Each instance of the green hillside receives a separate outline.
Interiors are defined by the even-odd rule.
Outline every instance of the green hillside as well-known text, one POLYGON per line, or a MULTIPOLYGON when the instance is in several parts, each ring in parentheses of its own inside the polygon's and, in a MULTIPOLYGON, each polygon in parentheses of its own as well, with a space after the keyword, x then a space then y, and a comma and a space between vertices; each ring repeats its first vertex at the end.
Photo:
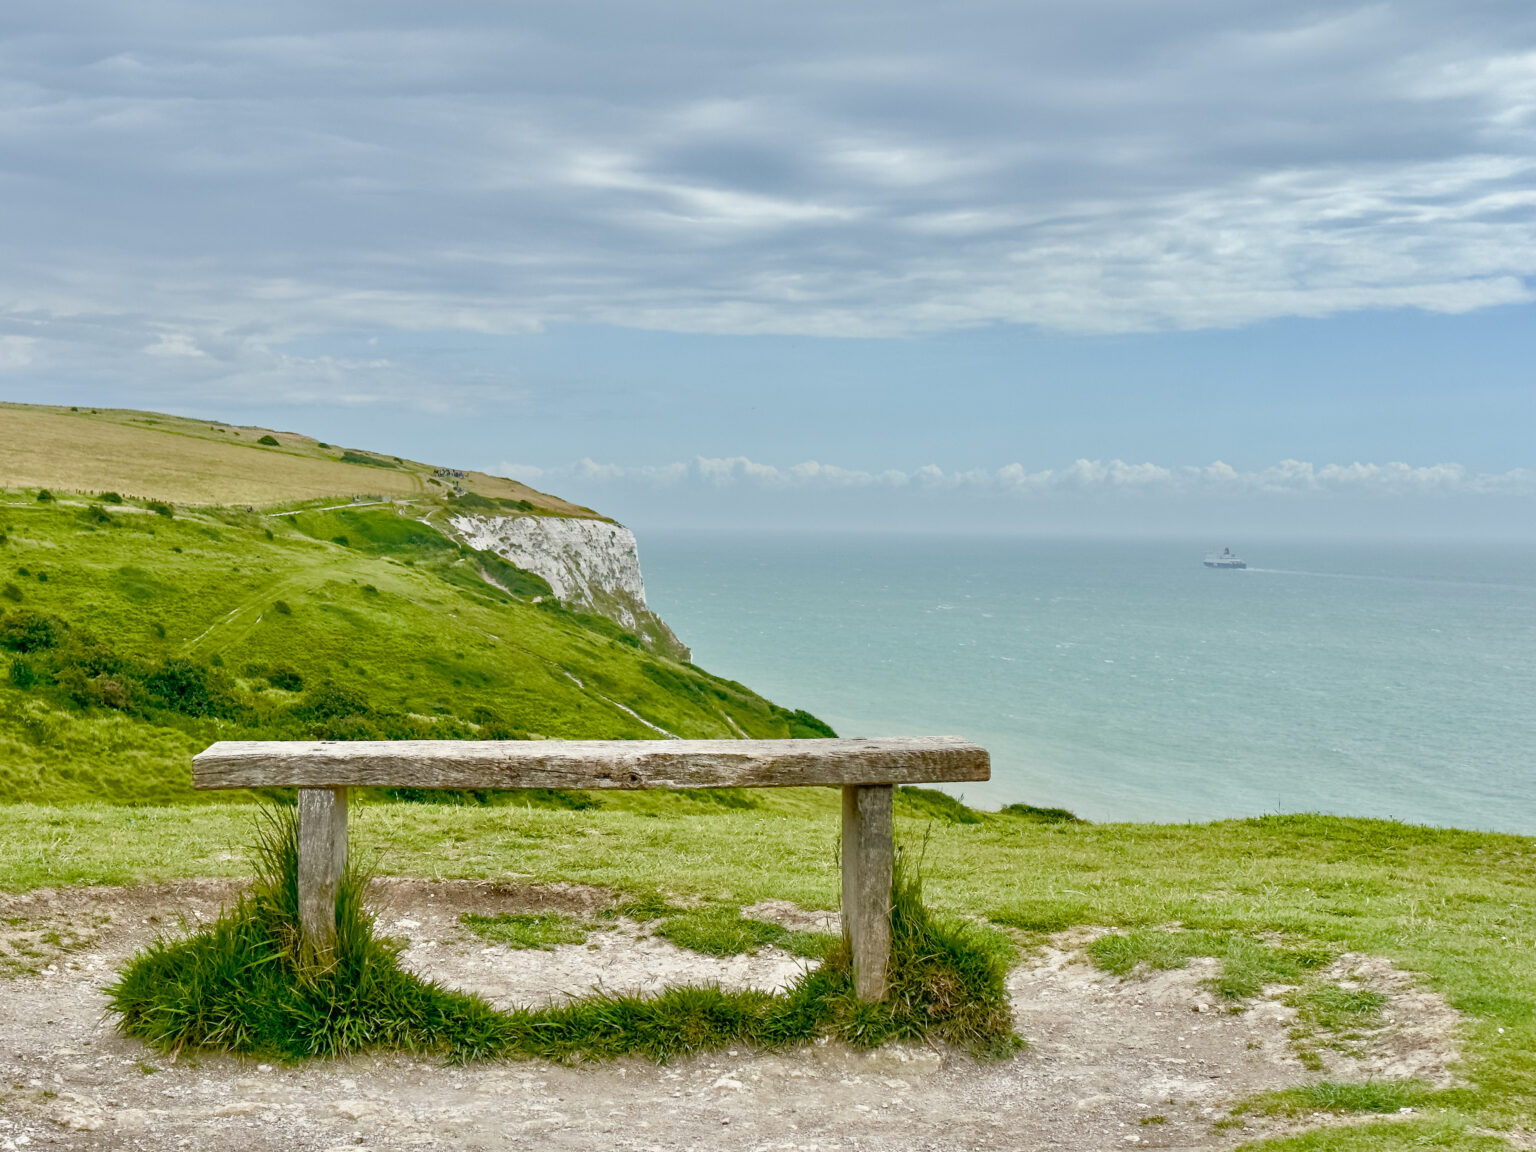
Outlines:
POLYGON ((812 717, 779 708, 741 686, 655 653, 610 620, 573 613, 557 604, 540 578, 450 540, 429 522, 453 497, 279 513, 224 507, 184 508, 146 499, 100 498, 14 489, 0 493, 0 801, 158 803, 189 798, 189 757, 215 739, 390 738, 633 738, 821 735, 829 731, 812 717))

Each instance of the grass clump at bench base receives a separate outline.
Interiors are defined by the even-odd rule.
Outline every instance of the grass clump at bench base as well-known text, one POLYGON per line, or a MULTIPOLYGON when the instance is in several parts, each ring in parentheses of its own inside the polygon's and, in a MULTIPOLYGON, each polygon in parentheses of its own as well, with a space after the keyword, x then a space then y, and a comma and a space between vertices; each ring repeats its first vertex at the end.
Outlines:
POLYGON ((257 880, 240 902, 211 925, 183 939, 157 941, 131 961, 108 991, 109 1009, 119 1015, 121 1030, 159 1050, 174 1053, 183 1049, 272 1054, 286 1058, 338 1056, 369 1048, 394 1048, 467 1057, 483 1053, 501 1021, 484 1000, 447 991, 400 968, 397 948, 373 935, 373 920, 362 904, 368 875, 353 866, 339 885, 336 942, 330 955, 306 955, 298 930, 296 810, 278 807, 262 810, 254 852, 257 880))
POLYGON ((481 1058, 534 1057, 570 1062, 642 1055, 660 1061, 701 1051, 740 1045, 772 1049, 830 1036, 864 1048, 896 1040, 943 1041, 979 1055, 1005 1055, 1018 1047, 1004 985, 1009 958, 1007 944, 968 924, 936 922, 922 903, 920 880, 897 873, 893 895, 893 940, 887 1001, 863 1004, 854 996, 848 954, 841 944, 785 993, 728 992, 713 986, 678 987, 653 996, 593 995, 557 1007, 500 1011, 478 996, 452 992, 402 969, 396 945, 373 934, 373 920, 362 904, 367 875, 351 869, 340 888, 335 949, 322 956, 306 955, 297 930, 297 830, 292 810, 277 809, 263 815, 256 847, 257 880, 248 894, 214 924, 180 940, 160 940, 131 961, 108 993, 121 1030, 161 1051, 210 1050, 293 1059, 339 1056, 368 1049, 401 1049, 460 1061, 481 1058))

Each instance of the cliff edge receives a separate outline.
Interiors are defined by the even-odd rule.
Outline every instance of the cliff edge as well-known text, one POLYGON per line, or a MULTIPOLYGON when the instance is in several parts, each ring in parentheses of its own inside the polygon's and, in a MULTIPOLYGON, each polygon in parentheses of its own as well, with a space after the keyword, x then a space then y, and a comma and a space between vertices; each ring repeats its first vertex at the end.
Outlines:
POLYGON ((689 650, 647 604, 635 536, 631 530, 613 521, 553 516, 452 514, 447 520, 456 535, 471 548, 495 553, 512 564, 544 579, 561 602, 574 609, 608 617, 638 635, 648 648, 682 662, 690 658, 689 650))

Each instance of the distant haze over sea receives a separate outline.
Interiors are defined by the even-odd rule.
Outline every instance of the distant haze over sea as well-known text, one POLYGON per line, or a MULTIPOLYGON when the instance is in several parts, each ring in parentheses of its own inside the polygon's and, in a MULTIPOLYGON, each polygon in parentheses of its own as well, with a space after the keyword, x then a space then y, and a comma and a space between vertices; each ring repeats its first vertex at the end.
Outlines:
POLYGON ((741 680, 786 706, 811 709, 846 736, 958 732, 984 743, 993 752, 993 781, 953 789, 985 807, 1015 802, 1067 807, 1090 819, 1183 821, 1301 811, 1388 817, 1419 823, 1536 833, 1536 548, 1529 546, 1134 540, 1076 540, 950 536, 652 532, 640 539, 650 601, 711 671, 741 680), (1200 560, 1212 546, 1230 545, 1251 563, 1247 571, 1208 571, 1200 560))

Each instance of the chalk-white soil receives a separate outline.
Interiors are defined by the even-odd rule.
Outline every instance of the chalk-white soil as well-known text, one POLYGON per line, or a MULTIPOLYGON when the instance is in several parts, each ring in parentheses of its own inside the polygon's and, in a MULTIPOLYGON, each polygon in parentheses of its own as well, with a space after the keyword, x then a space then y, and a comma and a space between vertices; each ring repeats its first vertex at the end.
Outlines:
MULTIPOLYGON (((1448 1083, 1457 1057, 1455 1013, 1378 957, 1344 956, 1329 976, 1383 992, 1389 998, 1380 1028, 1350 1043, 1353 1055, 1320 1046, 1327 1072, 1304 1069, 1288 1038, 1296 1018, 1275 993, 1233 1013, 1202 986, 1215 962, 1121 980, 1091 969, 1080 955, 1092 932, 1064 933, 1012 972, 1009 985, 1026 1049, 1011 1059, 980 1064, 961 1054, 910 1045, 861 1054, 829 1043, 783 1053, 723 1052, 659 1067, 637 1060, 575 1068, 520 1061, 455 1068, 402 1056, 373 1056, 293 1067, 225 1057, 167 1059, 114 1032, 101 989, 122 962, 158 932, 213 917, 235 890, 223 881, 130 889, 74 889, 0 897, 0 1044, 0 1149, 57 1148, 238 1150, 433 1149, 989 1150, 1224 1149, 1257 1133, 1212 1127, 1241 1096, 1319 1078, 1414 1077, 1448 1083)), ((555 1001, 590 990, 644 991, 686 981, 773 988, 792 980, 803 962, 774 950, 721 960, 688 953, 628 922, 548 953, 489 946, 458 926, 461 911, 593 911, 604 894, 568 886, 515 889, 473 884, 393 881, 378 891, 382 930, 411 941, 405 960, 424 976, 485 995, 499 1005, 555 1001)), ((797 927, 831 927, 825 916, 776 903, 752 911, 797 927)))

